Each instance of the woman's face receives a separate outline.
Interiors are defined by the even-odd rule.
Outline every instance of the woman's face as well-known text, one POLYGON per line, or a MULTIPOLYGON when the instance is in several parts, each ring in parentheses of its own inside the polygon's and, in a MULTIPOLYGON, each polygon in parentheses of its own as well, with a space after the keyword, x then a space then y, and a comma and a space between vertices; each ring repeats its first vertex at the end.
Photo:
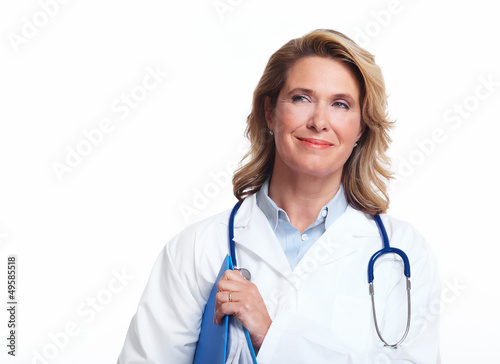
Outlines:
POLYGON ((320 177, 333 176, 341 178, 343 166, 351 154, 355 143, 361 136, 364 128, 361 122, 361 112, 359 100, 359 88, 357 80, 351 69, 342 62, 317 56, 310 56, 299 60, 290 68, 286 82, 281 90, 274 110, 270 104, 269 96, 265 101, 266 120, 269 129, 274 132, 276 148, 275 170, 290 172, 294 174, 306 174, 320 177))

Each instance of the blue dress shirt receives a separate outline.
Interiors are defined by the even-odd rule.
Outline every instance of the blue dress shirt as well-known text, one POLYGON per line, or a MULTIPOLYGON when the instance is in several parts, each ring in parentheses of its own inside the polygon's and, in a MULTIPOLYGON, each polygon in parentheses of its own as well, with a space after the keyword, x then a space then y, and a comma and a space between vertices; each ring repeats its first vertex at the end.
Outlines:
POLYGON ((301 234, 299 230, 290 223, 290 220, 285 211, 277 206, 273 200, 268 195, 270 178, 268 178, 256 195, 256 201, 257 205, 263 212, 267 218, 271 227, 275 234, 284 252, 292 270, 294 270, 297 265, 309 249, 332 224, 334 221, 344 213, 348 205, 345 196, 342 184, 336 194, 321 210, 316 220, 301 234))

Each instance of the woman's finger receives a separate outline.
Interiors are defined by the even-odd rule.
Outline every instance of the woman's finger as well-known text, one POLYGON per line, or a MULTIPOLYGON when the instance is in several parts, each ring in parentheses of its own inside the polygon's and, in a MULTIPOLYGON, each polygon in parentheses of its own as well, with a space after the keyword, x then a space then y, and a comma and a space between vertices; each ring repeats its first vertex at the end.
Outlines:
POLYGON ((239 272, 235 272, 228 270, 220 279, 217 284, 217 292, 226 291, 243 291, 249 288, 252 283, 248 281, 243 277, 241 276, 239 272))
POLYGON ((218 325, 220 325, 224 316, 233 315, 237 312, 237 308, 240 303, 236 302, 227 302, 217 307, 219 308, 216 307, 214 318, 214 323, 218 325))
POLYGON ((242 281, 242 279, 245 280, 245 279, 242 275, 239 270, 226 270, 221 279, 226 280, 231 280, 242 281))
POLYGON ((217 287, 218 292, 216 296, 214 323, 221 324, 224 316, 229 315, 233 315, 240 320, 249 332, 254 347, 259 348, 272 322, 267 311, 265 304, 255 284, 247 280, 237 271, 227 270, 218 282, 217 287))
POLYGON ((217 308, 217 304, 221 305, 222 304, 229 302, 237 302, 238 300, 239 293, 236 291, 221 291, 216 294, 216 310, 217 308))

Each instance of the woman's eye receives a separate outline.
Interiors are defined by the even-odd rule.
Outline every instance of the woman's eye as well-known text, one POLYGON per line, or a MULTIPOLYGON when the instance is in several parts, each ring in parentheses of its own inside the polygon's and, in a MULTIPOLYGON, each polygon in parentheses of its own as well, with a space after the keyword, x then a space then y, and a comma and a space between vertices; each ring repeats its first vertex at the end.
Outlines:
POLYGON ((306 102, 308 101, 307 97, 306 97, 302 95, 296 95, 292 97, 292 101, 295 102, 306 102))
POLYGON ((348 110, 349 108, 349 107, 346 103, 339 101, 337 101, 333 103, 334 106, 342 108, 348 110))

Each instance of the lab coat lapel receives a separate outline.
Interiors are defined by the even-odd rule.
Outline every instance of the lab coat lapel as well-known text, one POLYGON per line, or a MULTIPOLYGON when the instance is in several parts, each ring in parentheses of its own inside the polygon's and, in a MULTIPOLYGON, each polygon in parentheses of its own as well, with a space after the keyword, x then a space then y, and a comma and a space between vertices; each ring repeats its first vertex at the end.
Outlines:
MULTIPOLYGON (((264 261, 281 275, 288 277, 291 273, 291 268, 281 247, 265 215, 256 204, 256 197, 255 194, 245 199, 238 212, 235 219, 235 225, 234 240, 237 252, 240 249, 246 249, 249 255, 255 254, 259 259, 264 261)), ((244 261, 240 265, 245 266, 244 261)))
POLYGON ((308 251, 297 266, 294 272, 306 273, 321 265, 328 264, 347 256, 353 252, 361 242, 361 237, 367 237, 378 236, 378 230, 371 216, 365 214, 348 206, 343 215, 336 220, 314 244, 308 251))

